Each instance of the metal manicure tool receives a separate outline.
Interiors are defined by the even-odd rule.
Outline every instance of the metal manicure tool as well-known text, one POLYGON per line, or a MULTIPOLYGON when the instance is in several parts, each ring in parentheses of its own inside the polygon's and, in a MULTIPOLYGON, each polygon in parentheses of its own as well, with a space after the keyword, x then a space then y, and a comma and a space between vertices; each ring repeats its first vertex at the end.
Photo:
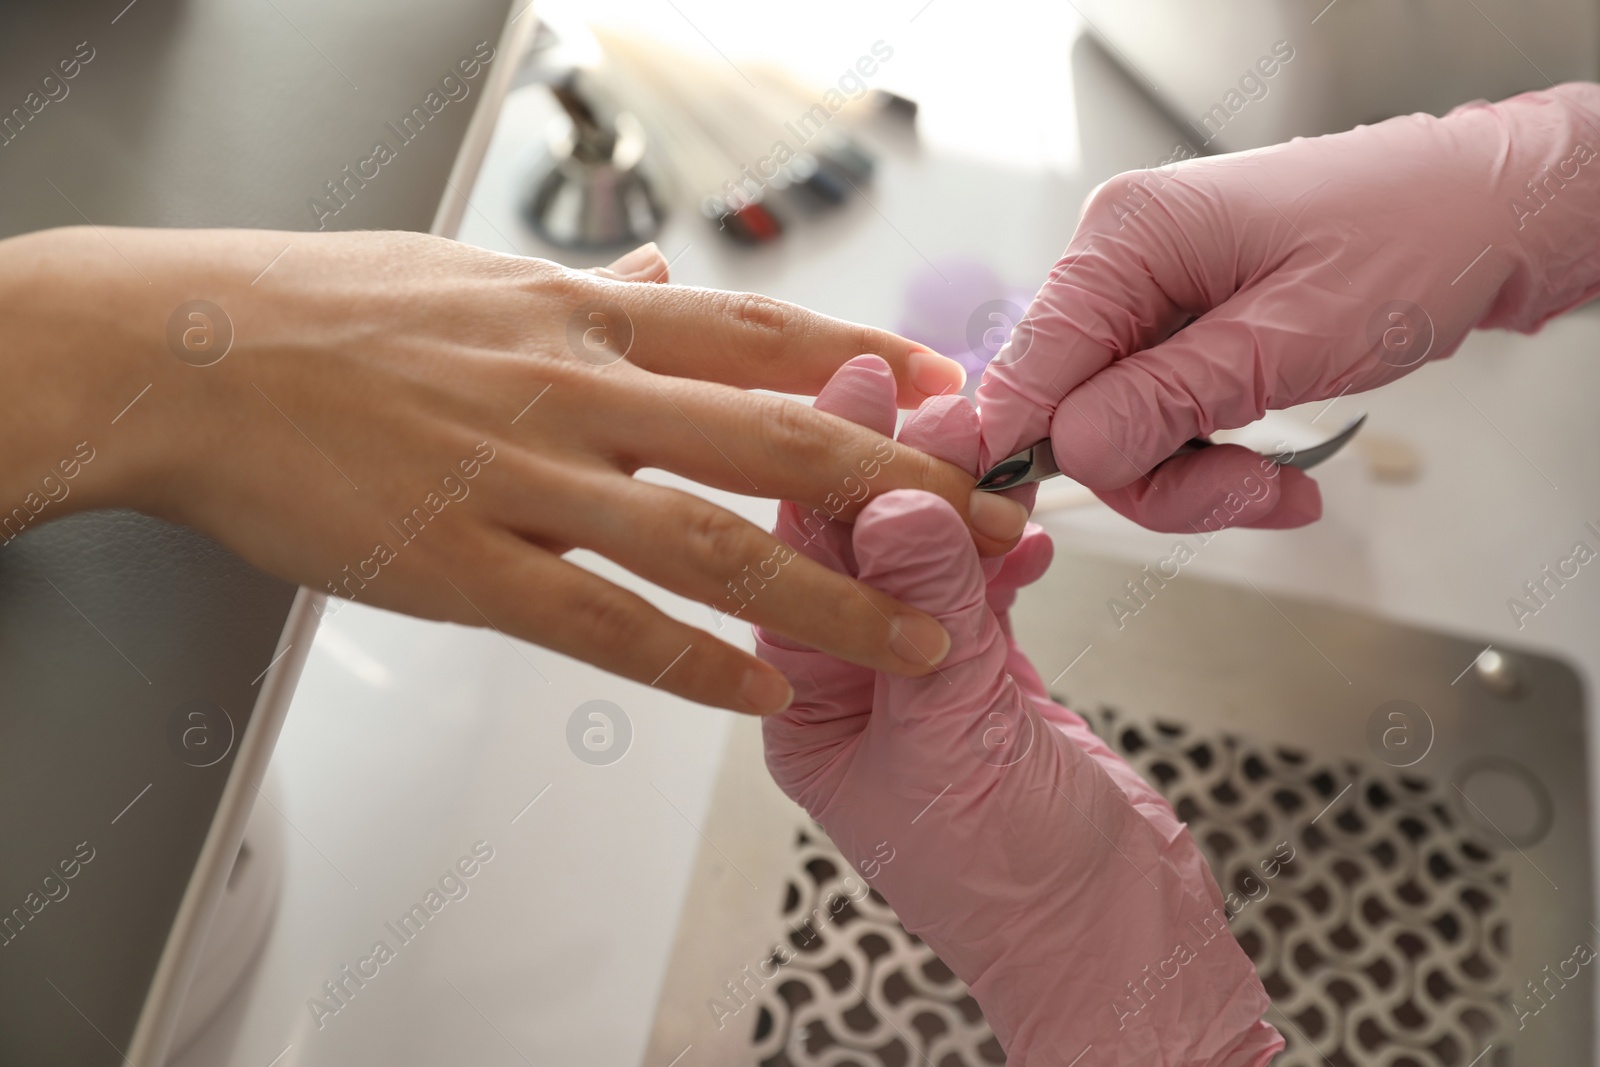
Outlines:
MULTIPOLYGON (((1061 474, 1054 459, 1051 441, 1047 438, 996 464, 978 480, 976 487, 979 491, 996 492, 1038 482, 1061 474)), ((1354 419, 1335 435, 1316 445, 1307 448, 1276 453, 1265 457, 1279 465, 1308 470, 1327 460, 1344 447, 1364 423, 1367 415, 1363 414, 1354 419)), ((1194 438, 1179 448, 1173 455, 1184 455, 1210 446, 1214 443, 1204 438, 1194 438)))

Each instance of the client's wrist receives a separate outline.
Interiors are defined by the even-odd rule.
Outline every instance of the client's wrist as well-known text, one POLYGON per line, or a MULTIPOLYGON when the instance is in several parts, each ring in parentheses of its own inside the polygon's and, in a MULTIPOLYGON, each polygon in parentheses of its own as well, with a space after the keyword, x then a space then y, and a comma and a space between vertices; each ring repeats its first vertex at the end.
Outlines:
POLYGON ((169 429, 137 416, 159 376, 158 339, 150 324, 159 318, 152 283, 94 228, 79 227, 28 234, 0 241, 0 438, 0 544, 41 523, 77 511, 103 507, 144 507, 149 486, 159 479, 169 429))

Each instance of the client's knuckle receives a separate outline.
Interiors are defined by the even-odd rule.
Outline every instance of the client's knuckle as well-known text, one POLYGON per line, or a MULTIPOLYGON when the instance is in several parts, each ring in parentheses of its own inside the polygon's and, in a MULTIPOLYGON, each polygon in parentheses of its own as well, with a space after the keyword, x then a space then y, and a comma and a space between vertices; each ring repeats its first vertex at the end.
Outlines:
POLYGON ((758 294, 729 292, 720 295, 718 311, 724 317, 737 323, 751 331, 759 341, 777 346, 792 338, 801 324, 801 318, 794 307, 783 302, 758 294))
POLYGON ((843 339, 847 342, 848 350, 855 355, 864 354, 883 354, 890 346, 890 337, 882 331, 872 327, 855 323, 841 323, 838 328, 845 332, 843 339))
POLYGON ((844 435, 830 436, 829 429, 814 409, 780 397, 762 397, 761 409, 757 413, 767 449, 774 458, 814 472, 830 462, 835 445, 844 435))
POLYGON ((692 559, 717 567, 737 567, 752 553, 755 530, 737 516, 713 507, 700 506, 685 509, 676 522, 685 546, 692 559))
POLYGON ((619 590, 591 592, 577 601, 572 607, 576 631, 596 644, 611 650, 630 650, 636 648, 644 636, 645 624, 634 604, 619 590))

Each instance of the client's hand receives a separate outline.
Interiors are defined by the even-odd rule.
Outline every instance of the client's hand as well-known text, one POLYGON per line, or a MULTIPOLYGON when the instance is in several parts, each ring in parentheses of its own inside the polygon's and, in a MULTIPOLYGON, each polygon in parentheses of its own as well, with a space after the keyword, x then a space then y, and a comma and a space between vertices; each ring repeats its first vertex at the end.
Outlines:
MULTIPOLYGON (((787 674, 797 693, 791 709, 764 722, 767 764, 780 786, 811 813, 900 916, 970 986, 1013 1064, 1068 1066, 1092 1046, 1082 1065, 1263 1066, 1284 1044, 1261 1017, 1269 998, 1228 928, 1220 894, 1199 850, 1168 804, 1069 711, 1050 701, 1040 678, 1011 640, 1005 615, 1019 587, 1044 573, 1051 544, 1035 526, 1005 558, 981 562, 955 511, 933 494, 903 489, 871 501, 853 527, 784 503, 776 535, 800 552, 935 615, 950 633, 953 646, 937 672, 922 678, 895 677, 815 652, 771 632, 758 631, 758 653, 787 674), (868 863, 884 841, 895 851, 889 863, 868 863)), ((841 368, 817 400, 818 407, 885 434, 894 432, 894 379, 882 360, 863 356, 841 368)), ((929 400, 906 424, 899 439, 969 471, 978 465, 977 415, 962 397, 929 400)))
POLYGON ((762 715, 788 706, 789 688, 772 668, 568 557, 586 549, 666 591, 738 614, 859 663, 890 671, 925 673, 941 658, 945 637, 933 621, 808 560, 789 569, 781 586, 746 604, 739 588, 785 550, 761 529, 696 494, 632 476, 647 467, 739 493, 810 501, 850 518, 869 495, 891 488, 930 489, 973 511, 974 536, 988 555, 1010 548, 1026 520, 1022 508, 973 492, 972 476, 804 405, 750 389, 814 392, 844 361, 866 350, 888 358, 906 404, 961 386, 961 367, 904 339, 760 296, 666 285, 668 262, 648 247, 593 273, 414 233, 69 228, 0 239, 0 543, 71 511, 125 506, 199 529, 265 571, 311 589, 432 620, 486 626, 693 700, 762 715))

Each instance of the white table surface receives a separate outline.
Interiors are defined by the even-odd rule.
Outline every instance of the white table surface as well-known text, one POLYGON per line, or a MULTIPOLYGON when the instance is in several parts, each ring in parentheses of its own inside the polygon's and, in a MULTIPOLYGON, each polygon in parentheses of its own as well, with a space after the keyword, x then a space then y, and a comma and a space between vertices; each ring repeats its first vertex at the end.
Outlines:
MULTIPOLYGON (((349 605, 324 622, 277 749, 267 795, 288 822, 289 862, 280 912, 264 957, 235 1008, 230 1050, 217 1034, 183 1061, 247 1067, 338 1064, 635 1064, 644 1046, 729 719, 490 631, 428 623, 349 605), (414 941, 319 1029, 306 1002, 372 945, 477 840, 488 840, 496 856, 414 941), (610 767, 584 765, 566 748, 565 721, 576 705, 598 697, 617 702, 634 724, 632 750, 610 767)), ((1600 570, 1587 569, 1519 633, 1504 603, 1544 566, 1567 554, 1586 520, 1600 521, 1600 317, 1591 308, 1556 322, 1535 338, 1479 333, 1454 359, 1425 368, 1380 394, 1344 401, 1318 427, 1363 408, 1374 430, 1408 438, 1422 453, 1422 478, 1407 487, 1374 484, 1354 450, 1318 471, 1327 507, 1322 523, 1294 533, 1231 532, 1215 540, 1188 570, 1229 581, 1248 574, 1263 590, 1351 605, 1407 621, 1564 654, 1591 680, 1600 666, 1600 570)), ((1053 62, 1061 93, 1046 106, 1004 94, 1005 84, 969 87, 1025 109, 1040 132, 1037 151, 981 153, 935 139, 918 158, 886 154, 871 197, 756 254, 726 247, 698 218, 680 210, 660 239, 679 282, 763 291, 841 316, 893 326, 909 274, 945 256, 981 256, 1014 285, 1032 289, 1061 252, 1087 189, 1119 169, 1161 161, 1175 134, 1099 64, 1060 37, 1015 64, 1035 72, 1053 62), (1073 89, 1089 107, 1074 119, 1073 89)), ((549 108, 536 88, 508 99, 461 237, 489 248, 548 256, 516 215, 529 149, 549 108)), ((1163 557, 1172 543, 1094 506, 1051 515, 1051 531, 1077 547, 1146 563, 1163 557)), ((647 587, 605 561, 579 554, 585 565, 645 593, 671 613, 709 627, 710 611, 647 587)), ((907 23, 903 70, 937 71, 939 57, 915 51, 937 7, 907 23)), ((706 493, 758 521, 771 522, 772 504, 706 493)), ((729 624, 729 638, 748 643, 748 632, 729 624)))

